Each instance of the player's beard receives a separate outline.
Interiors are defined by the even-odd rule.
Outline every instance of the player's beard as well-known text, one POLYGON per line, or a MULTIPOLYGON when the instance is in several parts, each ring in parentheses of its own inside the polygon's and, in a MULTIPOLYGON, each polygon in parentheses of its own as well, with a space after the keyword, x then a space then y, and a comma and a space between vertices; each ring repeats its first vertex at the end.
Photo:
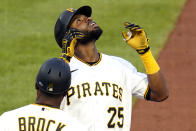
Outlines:
POLYGON ((85 45, 88 43, 92 41, 94 41, 98 40, 102 33, 103 32, 101 28, 99 27, 96 28, 96 29, 89 32, 87 31, 82 31, 82 34, 83 32, 85 36, 81 39, 76 40, 79 41, 77 42, 82 44, 85 45))

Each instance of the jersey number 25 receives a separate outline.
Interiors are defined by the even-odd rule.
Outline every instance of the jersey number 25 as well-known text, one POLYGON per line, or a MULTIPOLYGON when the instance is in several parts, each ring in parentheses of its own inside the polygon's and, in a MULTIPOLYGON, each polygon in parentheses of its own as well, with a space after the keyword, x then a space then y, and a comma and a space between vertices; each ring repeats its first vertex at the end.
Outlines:
POLYGON ((108 111, 107 109, 108 113, 112 113, 112 115, 107 125, 109 129, 110 128, 115 128, 116 123, 120 129, 121 128, 123 127, 124 118, 123 111, 123 107, 117 107, 119 108, 113 107, 109 107, 108 111), (120 121, 115 122, 113 121, 115 116, 117 115, 119 120, 120 121))

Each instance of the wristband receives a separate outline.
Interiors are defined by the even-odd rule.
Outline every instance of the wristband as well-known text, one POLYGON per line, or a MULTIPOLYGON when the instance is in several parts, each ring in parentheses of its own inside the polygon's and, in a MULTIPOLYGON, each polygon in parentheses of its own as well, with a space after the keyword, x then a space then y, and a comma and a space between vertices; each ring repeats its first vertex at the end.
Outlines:
POLYGON ((148 74, 152 74, 157 73, 160 69, 160 68, 153 56, 151 52, 151 50, 148 50, 147 52, 141 55, 140 56, 143 63, 145 67, 146 73, 148 74))
POLYGON ((144 54, 150 49, 149 45, 147 48, 143 49, 136 50, 138 54, 144 54))

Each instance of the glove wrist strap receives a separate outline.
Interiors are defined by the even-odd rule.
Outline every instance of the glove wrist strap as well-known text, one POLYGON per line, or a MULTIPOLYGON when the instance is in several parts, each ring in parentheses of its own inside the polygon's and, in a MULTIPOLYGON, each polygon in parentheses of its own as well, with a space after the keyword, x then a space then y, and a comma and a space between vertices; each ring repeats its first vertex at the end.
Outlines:
POLYGON ((149 50, 145 53, 141 55, 140 56, 143 63, 145 67, 146 73, 148 74, 152 74, 157 73, 160 69, 160 68, 153 56, 151 52, 151 50, 147 49, 149 50))
POLYGON ((148 47, 144 49, 140 49, 136 50, 138 54, 144 54, 150 49, 149 45, 148 47))

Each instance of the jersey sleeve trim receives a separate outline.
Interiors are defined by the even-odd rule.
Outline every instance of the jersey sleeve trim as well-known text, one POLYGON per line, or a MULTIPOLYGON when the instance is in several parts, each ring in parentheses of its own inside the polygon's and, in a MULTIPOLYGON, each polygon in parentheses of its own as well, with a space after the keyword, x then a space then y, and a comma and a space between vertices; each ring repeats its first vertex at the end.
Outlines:
POLYGON ((148 100, 150 99, 146 96, 150 96, 148 95, 150 92, 150 90, 149 85, 148 85, 146 90, 144 94, 144 99, 148 100))

